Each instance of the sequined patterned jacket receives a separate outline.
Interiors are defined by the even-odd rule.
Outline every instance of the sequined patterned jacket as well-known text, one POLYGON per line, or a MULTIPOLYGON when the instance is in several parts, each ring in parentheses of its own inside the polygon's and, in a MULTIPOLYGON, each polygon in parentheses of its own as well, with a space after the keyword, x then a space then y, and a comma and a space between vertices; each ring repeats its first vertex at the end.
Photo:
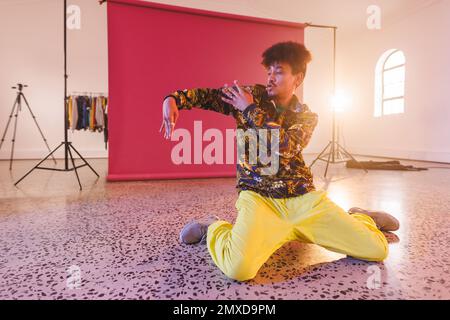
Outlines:
MULTIPOLYGON (((179 90, 173 92, 164 98, 171 96, 175 98, 178 110, 189 110, 194 107, 233 116, 236 120, 237 128, 245 131, 249 129, 279 129, 279 164, 278 171, 273 175, 262 174, 261 170, 269 165, 262 165, 258 159, 257 163, 248 160, 248 146, 251 135, 243 139, 237 139, 237 143, 245 143, 245 160, 237 162, 237 186, 238 192, 245 190, 251 190, 267 197, 280 198, 288 198, 304 194, 314 190, 313 177, 310 170, 306 165, 301 152, 307 145, 318 122, 318 117, 316 113, 311 112, 307 105, 301 103, 294 94, 287 108, 277 108, 268 95, 265 87, 262 83, 249 86, 243 86, 253 95, 254 103, 250 105, 243 111, 238 110, 222 100, 222 88, 198 88, 179 90)), ((267 147, 270 153, 270 142, 272 135, 268 134, 267 147)))

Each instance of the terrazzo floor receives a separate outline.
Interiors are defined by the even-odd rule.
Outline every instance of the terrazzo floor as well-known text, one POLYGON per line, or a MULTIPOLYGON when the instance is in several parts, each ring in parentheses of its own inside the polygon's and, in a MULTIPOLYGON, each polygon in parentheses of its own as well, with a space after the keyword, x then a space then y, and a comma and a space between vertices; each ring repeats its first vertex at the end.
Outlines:
MULTIPOLYGON (((47 171, 35 171, 16 188, 12 184, 34 165, 37 161, 15 161, 13 170, 9 172, 9 161, 0 161, 0 299, 450 299, 450 256, 448 247, 450 242, 450 165, 400 161, 404 164, 446 167, 419 171, 370 171, 366 173, 357 169, 347 169, 341 164, 330 166, 327 180, 323 178, 324 163, 317 163, 313 168, 316 187, 327 190, 329 197, 346 210, 354 206, 388 211, 399 219, 402 227, 396 233, 387 235, 390 242, 390 256, 382 263, 364 262, 331 252, 316 245, 292 242, 279 249, 263 266, 255 279, 245 282, 230 281, 214 266, 204 245, 181 245, 178 240, 179 229, 191 219, 214 214, 233 222, 236 216, 234 205, 237 198, 234 178, 196 179, 106 183, 107 159, 91 159, 90 162, 100 174, 99 180, 85 167, 80 170, 84 191, 79 191, 74 173, 62 173, 47 171)), ((304 157, 309 164, 314 156, 308 155, 304 157)))

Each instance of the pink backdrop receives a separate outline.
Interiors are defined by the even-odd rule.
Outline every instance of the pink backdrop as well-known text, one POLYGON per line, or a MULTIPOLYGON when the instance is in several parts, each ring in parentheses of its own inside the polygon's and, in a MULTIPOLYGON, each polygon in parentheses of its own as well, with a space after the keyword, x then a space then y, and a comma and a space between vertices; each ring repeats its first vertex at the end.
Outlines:
MULTIPOLYGON (((171 159, 171 150, 179 142, 165 140, 159 130, 162 118, 162 98, 175 90, 200 87, 218 88, 236 79, 242 84, 266 83, 266 73, 260 63, 262 52, 276 42, 290 40, 304 42, 304 25, 300 24, 234 15, 133 0, 108 0, 109 87, 109 161, 108 180, 130 180, 236 176, 236 161, 230 164, 174 164, 171 159)), ((176 128, 186 128, 194 138, 194 121, 202 121, 202 134, 209 128, 217 128, 223 132, 224 142, 224 163, 226 159, 225 128, 236 129, 234 118, 210 111, 195 109, 188 111, 182 110, 176 128)), ((192 140, 192 163, 194 156, 194 144, 192 140)), ((203 142, 204 147, 211 142, 203 142)))

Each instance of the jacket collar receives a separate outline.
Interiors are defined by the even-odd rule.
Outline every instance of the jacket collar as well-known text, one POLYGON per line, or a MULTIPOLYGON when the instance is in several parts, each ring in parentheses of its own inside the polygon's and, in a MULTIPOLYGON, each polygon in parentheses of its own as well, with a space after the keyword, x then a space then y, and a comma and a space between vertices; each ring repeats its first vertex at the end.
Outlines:
POLYGON ((296 112, 300 112, 302 108, 302 105, 295 94, 294 93, 291 99, 286 108, 281 107, 277 107, 273 99, 270 99, 271 104, 277 112, 278 113, 280 113, 286 110, 290 110, 296 112))

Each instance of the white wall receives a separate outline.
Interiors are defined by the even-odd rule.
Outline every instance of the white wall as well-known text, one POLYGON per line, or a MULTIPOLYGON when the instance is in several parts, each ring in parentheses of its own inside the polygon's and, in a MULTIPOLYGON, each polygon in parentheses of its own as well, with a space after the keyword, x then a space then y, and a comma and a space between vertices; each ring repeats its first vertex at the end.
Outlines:
POLYGON ((353 153, 371 155, 379 155, 410 159, 450 162, 450 91, 450 1, 436 1, 435 4, 413 12, 401 19, 392 21, 388 24, 382 24, 381 30, 366 30, 343 40, 340 55, 339 72, 342 86, 353 95, 353 103, 344 120, 344 129, 348 149, 353 153), (374 107, 374 73, 376 62, 383 52, 394 47, 404 51, 406 59, 405 113, 386 116, 379 118, 373 117, 374 107))
MULTIPOLYGON (((352 94, 353 102, 343 121, 344 126, 345 146, 353 153, 450 162, 450 152, 448 144, 450 133, 446 120, 450 119, 446 90, 449 86, 450 64, 446 60, 450 52, 448 37, 450 14, 449 0, 434 1, 435 5, 419 10, 408 10, 409 16, 400 20, 393 19, 393 8, 389 7, 390 26, 383 25, 382 31, 357 31, 350 29, 349 18, 361 30, 367 18, 364 5, 358 0, 353 0, 358 8, 358 14, 337 11, 331 15, 326 11, 317 11, 312 2, 293 3, 289 0, 280 1, 276 7, 272 1, 235 1, 167 0, 158 2, 202 9, 283 20, 343 26, 338 31, 338 86, 352 94), (404 50, 407 60, 406 113, 379 119, 373 118, 373 85, 375 63, 383 51, 395 47, 404 50), (323 21, 316 18, 318 13, 323 12, 323 21)), ((4 129, 16 94, 9 87, 19 81, 31 85, 24 91, 52 148, 63 140, 63 103, 62 0, 0 0, 0 131, 4 129)), ((68 31, 69 91, 82 91, 107 92, 107 33, 106 6, 99 6, 96 0, 68 0, 69 4, 76 4, 81 7, 82 21, 81 30, 68 31)), ((313 54, 313 61, 310 65, 305 83, 305 101, 319 116, 319 123, 306 152, 319 152, 331 139, 331 114, 328 102, 331 92, 332 30, 307 28, 305 35, 306 44, 313 54)), ((48 152, 27 110, 23 110, 19 118, 16 145, 16 158, 40 158, 48 152)), ((76 132, 70 136, 78 150, 87 157, 107 157, 101 133, 76 132)), ((0 158, 9 159, 11 128, 7 140, 0 151, 0 158)))

